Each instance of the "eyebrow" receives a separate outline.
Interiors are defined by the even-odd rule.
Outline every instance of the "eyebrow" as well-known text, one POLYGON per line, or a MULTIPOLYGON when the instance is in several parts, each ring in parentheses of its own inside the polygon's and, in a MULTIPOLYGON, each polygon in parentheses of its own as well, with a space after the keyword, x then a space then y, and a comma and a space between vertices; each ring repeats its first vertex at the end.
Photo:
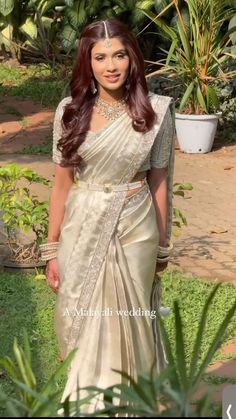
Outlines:
MULTIPOLYGON (((127 50, 125 49, 120 49, 116 51, 112 54, 113 56, 119 53, 122 53, 127 54, 127 50)), ((100 53, 98 52, 94 54, 96 55, 94 56, 106 56, 106 54, 101 52, 100 53)))

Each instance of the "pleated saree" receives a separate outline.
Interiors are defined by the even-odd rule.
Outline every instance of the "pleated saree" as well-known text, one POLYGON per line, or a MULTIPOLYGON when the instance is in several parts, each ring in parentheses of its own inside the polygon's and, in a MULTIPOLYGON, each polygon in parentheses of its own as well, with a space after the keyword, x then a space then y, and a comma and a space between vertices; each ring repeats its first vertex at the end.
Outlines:
MULTIPOLYGON (((140 190, 130 197, 126 197, 126 191, 114 191, 110 185, 121 185, 131 182, 137 172, 149 167, 168 167, 168 192, 169 198, 168 221, 168 235, 171 227, 171 192, 173 169, 173 104, 171 98, 150 94, 151 103, 157 114, 157 120, 152 130, 145 134, 133 130, 130 117, 125 112, 116 120, 111 122, 97 133, 88 132, 86 139, 77 152, 84 158, 85 165, 75 173, 75 182, 70 191, 65 204, 65 213, 60 233, 58 256, 60 276, 60 285, 55 308, 55 329, 58 339, 61 353, 64 358, 72 349, 78 348, 68 371, 68 376, 63 395, 63 401, 69 394, 71 400, 76 400, 76 389, 92 385, 104 388, 127 381, 113 369, 126 372, 135 379, 138 373, 150 372, 153 365, 157 374, 165 367, 165 356, 158 327, 159 285, 155 272, 159 236, 156 221, 156 213, 147 181, 140 190), (97 190, 92 185, 103 185, 97 190)), ((56 145, 61 133, 61 119, 63 108, 69 99, 65 98, 59 105, 54 119, 54 145, 53 160, 59 164, 61 157, 56 145)), ((88 413, 93 411, 96 403, 83 409, 88 413)), ((102 407, 101 400, 96 406, 102 407)))

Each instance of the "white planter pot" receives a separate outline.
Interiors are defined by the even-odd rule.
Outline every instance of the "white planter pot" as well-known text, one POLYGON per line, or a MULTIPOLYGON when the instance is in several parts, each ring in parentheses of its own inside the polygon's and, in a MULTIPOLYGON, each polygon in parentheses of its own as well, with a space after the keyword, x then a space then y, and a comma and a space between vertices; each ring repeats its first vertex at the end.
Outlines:
POLYGON ((176 130, 178 141, 181 151, 188 153, 206 153, 211 151, 217 127, 217 125, 220 114, 210 115, 190 115, 175 113, 176 130))

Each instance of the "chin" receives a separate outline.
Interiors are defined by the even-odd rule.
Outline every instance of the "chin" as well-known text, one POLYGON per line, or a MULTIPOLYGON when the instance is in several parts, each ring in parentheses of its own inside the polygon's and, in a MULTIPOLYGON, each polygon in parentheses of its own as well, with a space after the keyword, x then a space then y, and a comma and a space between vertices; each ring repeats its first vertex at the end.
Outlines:
POLYGON ((106 86, 103 86, 103 88, 107 90, 114 91, 119 89, 123 87, 125 85, 120 83, 118 84, 110 84, 106 86))

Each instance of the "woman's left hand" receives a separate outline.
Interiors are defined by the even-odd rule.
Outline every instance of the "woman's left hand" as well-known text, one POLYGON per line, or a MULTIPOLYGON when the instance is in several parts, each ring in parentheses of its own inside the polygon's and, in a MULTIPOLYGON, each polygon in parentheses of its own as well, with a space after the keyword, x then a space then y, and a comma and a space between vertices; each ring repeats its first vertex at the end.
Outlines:
POLYGON ((168 262, 162 263, 158 263, 157 261, 156 266, 156 272, 160 272, 164 271, 167 267, 168 266, 168 262))

